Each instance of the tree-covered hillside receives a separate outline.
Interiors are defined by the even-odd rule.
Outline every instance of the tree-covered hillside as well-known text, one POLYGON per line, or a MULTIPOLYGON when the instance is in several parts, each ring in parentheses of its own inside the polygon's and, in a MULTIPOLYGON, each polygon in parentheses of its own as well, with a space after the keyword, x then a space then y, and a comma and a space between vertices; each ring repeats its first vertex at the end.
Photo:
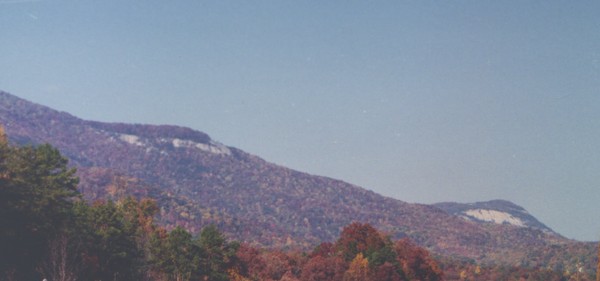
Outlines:
POLYGON ((154 200, 126 197, 116 202, 109 200, 86 203, 76 189, 78 181, 74 169, 68 168, 66 158, 50 145, 16 147, 9 145, 3 131, 0 127, 0 235, 0 280, 40 280, 44 278, 53 281, 86 280, 266 280, 337 280, 344 281, 419 280, 426 281, 449 280, 593 280, 592 273, 572 272, 536 267, 490 267, 463 260, 439 257, 435 258, 426 250, 413 244, 408 238, 395 241, 370 225, 357 222, 345 226, 336 242, 324 242, 310 252, 289 251, 256 248, 248 244, 229 240, 213 225, 204 227, 196 237, 180 226, 168 231, 153 222, 159 208, 154 200))
POLYGON ((323 244, 309 256, 290 254, 277 251, 264 251, 226 240, 215 226, 204 227, 197 238, 179 226, 169 232, 155 225, 153 219, 159 209, 153 200, 138 201, 130 197, 117 202, 109 201, 86 204, 76 190, 77 181, 75 170, 67 168, 67 160, 51 145, 17 147, 9 146, 2 131, 0 135, 0 206, 2 210, 0 238, 0 271, 4 280, 99 280, 279 280, 284 277, 306 280, 358 280, 383 280, 377 276, 384 273, 394 277, 389 280, 404 280, 419 275, 427 276, 428 280, 440 280, 441 272, 435 261, 423 250, 417 254, 424 260, 418 266, 401 264, 409 255, 398 255, 401 249, 412 251, 415 246, 394 246, 390 240, 368 225, 354 224, 345 229, 341 238, 334 244, 323 244), (334 268, 322 267, 329 262, 336 264, 334 268))
POLYGON ((196 236, 205 226, 216 225, 225 237, 260 247, 311 249, 323 241, 334 242, 345 226, 355 221, 368 223, 395 239, 408 238, 437 255, 461 257, 483 263, 545 267, 572 272, 582 270, 589 273, 595 270, 596 251, 595 244, 570 240, 554 233, 530 227, 469 221, 431 205, 413 204, 390 198, 339 180, 311 175, 273 164, 241 150, 218 143, 204 133, 187 128, 168 125, 114 124, 82 120, 71 115, 38 105, 0 91, 0 124, 5 124, 11 143, 23 145, 37 145, 48 143, 59 149, 77 171, 80 182, 78 187, 85 200, 92 202, 96 200, 115 201, 131 196, 138 198, 152 198, 157 205, 156 223, 170 231, 179 225, 196 236))

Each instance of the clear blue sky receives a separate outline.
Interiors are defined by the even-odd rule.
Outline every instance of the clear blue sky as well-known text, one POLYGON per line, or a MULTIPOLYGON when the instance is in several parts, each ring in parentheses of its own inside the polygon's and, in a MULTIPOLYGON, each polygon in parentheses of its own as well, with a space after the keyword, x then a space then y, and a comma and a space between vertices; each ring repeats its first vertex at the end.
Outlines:
POLYGON ((470 202, 501 198, 520 204, 549 226, 568 237, 586 240, 600 239, 600 1, 209 1, 54 1, 0 0, 0 88, 23 98, 91 120, 181 125, 204 131, 218 141, 260 156, 266 160, 310 173, 341 179, 404 201, 426 203, 445 201, 470 202))

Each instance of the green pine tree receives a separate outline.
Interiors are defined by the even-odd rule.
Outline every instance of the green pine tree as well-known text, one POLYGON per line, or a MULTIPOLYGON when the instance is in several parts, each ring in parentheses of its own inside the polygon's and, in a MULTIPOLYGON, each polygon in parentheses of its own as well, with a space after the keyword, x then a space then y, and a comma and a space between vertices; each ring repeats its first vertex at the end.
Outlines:
POLYGON ((0 274, 9 272, 16 279, 28 280, 40 277, 36 271, 41 262, 48 254, 48 244, 67 227, 72 217, 72 205, 79 195, 76 189, 78 182, 75 171, 67 166, 67 159, 62 156, 58 150, 47 144, 39 146, 13 147, 8 144, 2 130, 0 134, 0 202, 0 226, 0 274))
POLYGON ((199 239, 196 242, 202 250, 201 268, 204 276, 211 280, 219 281, 222 280, 229 280, 226 272, 230 265, 234 262, 235 254, 239 246, 237 243, 228 243, 224 237, 213 224, 202 229, 199 239))

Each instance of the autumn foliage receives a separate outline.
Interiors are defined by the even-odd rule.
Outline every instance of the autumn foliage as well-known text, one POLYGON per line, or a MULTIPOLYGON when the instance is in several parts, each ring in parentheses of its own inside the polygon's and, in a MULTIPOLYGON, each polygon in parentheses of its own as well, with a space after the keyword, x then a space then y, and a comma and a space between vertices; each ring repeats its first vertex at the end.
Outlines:
POLYGON ((407 239, 403 239, 396 242, 394 246, 394 249, 398 255, 398 260, 403 271, 406 277, 410 280, 435 281, 441 280, 441 270, 438 264, 425 249, 417 246, 407 239))
POLYGON ((167 229, 156 224, 154 219, 161 210, 153 199, 126 197, 117 200, 97 201, 87 204, 76 190, 78 180, 73 169, 68 168, 66 159, 55 149, 47 144, 37 147, 10 147, 0 132, 0 244, 0 280, 41 280, 45 278, 59 281, 82 280, 127 280, 182 281, 195 280, 226 281, 403 281, 476 280, 543 280, 550 281, 573 280, 592 281, 592 274, 580 270, 527 267, 483 266, 470 261, 457 260, 449 257, 434 257, 425 249, 406 239, 396 241, 367 223, 354 222, 344 227, 336 241, 322 243, 309 252, 277 248, 260 248, 228 239, 217 225, 206 226, 194 233, 180 226, 167 229))

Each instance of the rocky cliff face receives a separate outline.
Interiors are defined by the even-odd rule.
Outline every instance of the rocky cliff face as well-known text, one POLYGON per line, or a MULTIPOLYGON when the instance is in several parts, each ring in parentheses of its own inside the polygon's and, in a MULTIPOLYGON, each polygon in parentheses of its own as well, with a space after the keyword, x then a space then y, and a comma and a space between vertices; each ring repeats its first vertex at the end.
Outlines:
POLYGON ((492 200, 492 201, 469 203, 461 203, 447 202, 434 204, 433 206, 437 207, 450 214, 458 216, 470 221, 481 223, 487 223, 513 225, 519 227, 527 227, 541 230, 546 233, 551 234, 558 235, 557 233, 539 221, 522 207, 508 201, 502 200, 492 200))

